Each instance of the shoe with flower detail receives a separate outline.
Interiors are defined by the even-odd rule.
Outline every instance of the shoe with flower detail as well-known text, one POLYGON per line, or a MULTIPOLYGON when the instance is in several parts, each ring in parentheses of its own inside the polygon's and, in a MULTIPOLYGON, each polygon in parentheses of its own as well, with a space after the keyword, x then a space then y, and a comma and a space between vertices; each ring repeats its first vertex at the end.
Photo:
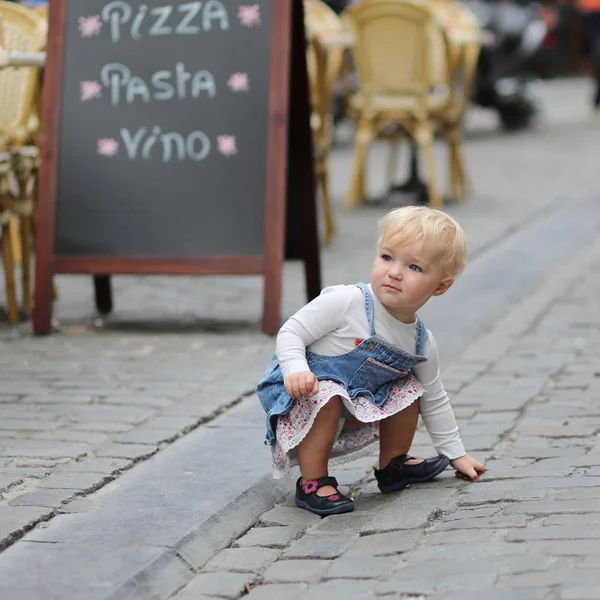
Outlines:
POLYGON ((328 476, 310 480, 302 485, 302 478, 297 479, 295 501, 297 506, 308 510, 318 515, 324 516, 349 512, 354 511, 354 504, 352 499, 342 494, 338 491, 328 496, 319 496, 316 491, 325 486, 331 486, 337 489, 338 483, 334 477, 328 476))

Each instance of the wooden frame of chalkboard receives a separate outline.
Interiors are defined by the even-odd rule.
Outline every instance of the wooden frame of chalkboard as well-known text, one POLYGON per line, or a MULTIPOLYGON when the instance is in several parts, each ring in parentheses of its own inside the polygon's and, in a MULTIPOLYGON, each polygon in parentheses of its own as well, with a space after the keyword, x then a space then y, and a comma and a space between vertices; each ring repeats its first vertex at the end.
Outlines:
POLYGON ((76 0, 53 0, 50 7, 47 59, 44 78, 43 116, 41 138, 41 158, 37 217, 35 305, 33 319, 34 334, 45 334, 51 332, 52 296, 52 278, 55 273, 94 275, 97 309, 103 314, 112 311, 111 275, 128 274, 230 275, 257 274, 264 276, 264 291, 262 329, 267 333, 275 333, 279 329, 283 261, 288 258, 304 260, 308 300, 318 295, 321 287, 314 168, 310 122, 309 91, 306 73, 306 62, 303 2, 291 0, 273 0, 270 33, 267 151, 266 156, 266 189, 264 201, 264 247, 262 255, 224 255, 189 257, 91 254, 56 252, 57 223, 61 121, 63 117, 63 91, 66 29, 69 5, 76 0))

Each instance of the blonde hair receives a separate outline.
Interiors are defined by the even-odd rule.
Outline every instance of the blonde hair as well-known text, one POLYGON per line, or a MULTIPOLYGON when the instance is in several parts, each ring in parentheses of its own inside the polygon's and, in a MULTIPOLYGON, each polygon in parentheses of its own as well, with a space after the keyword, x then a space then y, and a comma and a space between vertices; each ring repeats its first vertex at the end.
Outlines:
POLYGON ((390 210, 379 222, 379 231, 378 248, 387 242, 395 246, 403 246, 422 240, 425 247, 436 247, 440 252, 446 274, 455 277, 461 273, 466 263, 467 253, 465 234, 457 221, 442 211, 423 206, 409 206, 390 210))

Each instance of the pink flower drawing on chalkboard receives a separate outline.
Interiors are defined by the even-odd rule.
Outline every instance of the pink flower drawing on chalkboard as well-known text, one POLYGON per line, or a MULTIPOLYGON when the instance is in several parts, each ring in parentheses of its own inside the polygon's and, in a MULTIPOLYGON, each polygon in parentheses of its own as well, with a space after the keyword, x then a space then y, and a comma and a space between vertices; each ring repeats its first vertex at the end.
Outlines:
POLYGON ((227 83, 227 84, 233 92, 247 92, 249 89, 249 81, 248 74, 239 72, 238 72, 231 75, 227 83))
POLYGON ((102 26, 102 22, 99 14, 87 17, 79 17, 79 29, 81 36, 85 38, 94 36, 100 33, 102 26))
POLYGON ((221 135, 217 137, 219 152, 226 156, 237 154, 236 140, 235 136, 231 135, 221 135))
POLYGON ((82 81, 80 84, 80 88, 81 96, 80 98, 82 102, 96 98, 100 97, 101 93, 102 86, 96 81, 82 81))
POLYGON ((256 4, 252 5, 243 5, 239 6, 238 12, 238 16, 243 26, 250 27, 260 24, 260 9, 259 5, 256 4))
POLYGON ((118 152, 119 144, 115 139, 109 138, 104 138, 99 140, 98 141, 98 154, 109 157, 115 156, 118 152))

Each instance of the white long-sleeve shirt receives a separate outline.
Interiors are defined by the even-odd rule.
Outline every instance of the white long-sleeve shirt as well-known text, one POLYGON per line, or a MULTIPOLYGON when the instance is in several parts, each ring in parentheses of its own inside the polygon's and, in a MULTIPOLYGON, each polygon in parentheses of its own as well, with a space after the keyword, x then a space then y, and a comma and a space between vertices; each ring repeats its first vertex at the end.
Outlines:
MULTIPOLYGON (((324 356, 339 356, 354 350, 356 339, 366 339, 371 335, 366 313, 364 293, 356 285, 338 285, 324 289, 320 295, 301 309, 284 324, 277 337, 276 352, 284 377, 303 371, 309 371, 305 349, 324 356)), ((441 380, 437 345, 430 332, 422 353, 429 360, 414 367, 413 372, 424 388, 424 394, 420 399, 420 413, 437 452, 453 459, 464 455, 465 451, 450 402, 441 380)), ((371 290, 374 308, 374 326, 378 337, 399 348, 414 354, 416 345, 417 321, 407 324, 396 319, 389 313, 371 290)))

